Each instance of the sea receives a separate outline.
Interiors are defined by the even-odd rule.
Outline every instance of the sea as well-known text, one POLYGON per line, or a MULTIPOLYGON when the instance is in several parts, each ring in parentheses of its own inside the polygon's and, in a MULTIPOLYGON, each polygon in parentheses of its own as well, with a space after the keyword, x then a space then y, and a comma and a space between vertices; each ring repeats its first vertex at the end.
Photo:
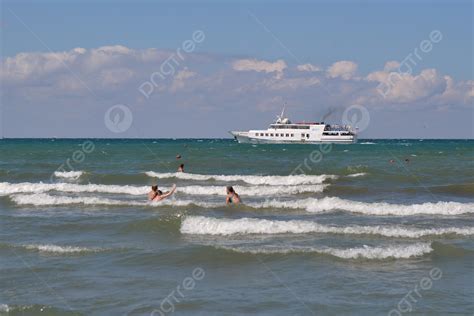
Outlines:
POLYGON ((230 139, 0 139, 0 315, 389 315, 474 315, 474 140, 450 140, 404 139, 395 140, 363 139, 351 145, 240 144, 230 139), (160 202, 149 202, 146 197, 152 184, 164 192, 177 184, 176 194, 160 202), (230 184, 240 196, 242 204, 225 205, 226 189, 230 184), (185 173, 175 172, 182 162, 185 173))

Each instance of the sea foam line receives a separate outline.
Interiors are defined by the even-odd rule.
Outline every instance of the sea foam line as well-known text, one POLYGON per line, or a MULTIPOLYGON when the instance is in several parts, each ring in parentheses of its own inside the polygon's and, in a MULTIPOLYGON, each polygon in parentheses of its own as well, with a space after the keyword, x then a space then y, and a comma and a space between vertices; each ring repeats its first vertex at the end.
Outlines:
POLYGON ((277 220, 271 220, 252 218, 228 219, 222 219, 200 216, 188 216, 183 219, 180 230, 182 234, 211 235, 260 234, 276 234, 293 233, 297 234, 310 233, 321 233, 344 234, 363 235, 367 234, 372 235, 379 235, 389 237, 416 238, 427 236, 436 236, 449 234, 468 235, 474 235, 474 228, 470 227, 465 228, 457 227, 422 229, 397 226, 392 227, 374 226, 358 226, 360 225, 342 227, 322 225, 312 221, 292 220, 287 221, 277 220))
POLYGON ((186 173, 181 172, 171 173, 158 173, 153 171, 149 171, 144 173, 149 176, 161 179, 166 178, 175 178, 187 180, 207 181, 210 180, 224 181, 229 183, 237 181, 241 181, 255 185, 289 185, 312 184, 321 184, 325 181, 331 179, 336 179, 337 175, 299 175, 277 176, 240 175, 210 175, 186 173))
MULTIPOLYGON (((71 193, 91 193, 95 192, 104 193, 137 195, 145 195, 150 190, 149 186, 112 185, 94 184, 47 183, 14 183, 2 182, 0 185, 0 196, 18 193, 42 193, 50 191, 66 192, 71 193)), ((322 192, 328 185, 323 184, 315 185, 285 186, 234 186, 235 190, 240 194, 254 196, 287 195, 322 192)), ((185 194, 194 195, 226 195, 225 186, 179 186, 177 191, 185 194)), ((167 190, 160 186, 160 190, 167 190)))
POLYGON ((416 244, 398 245, 390 245, 375 247, 366 246, 343 249, 339 248, 323 247, 319 248, 315 247, 301 246, 275 246, 239 247, 217 246, 216 248, 242 253, 261 254, 277 254, 300 253, 314 253, 325 254, 344 259, 368 259, 377 260, 393 258, 394 259, 406 259, 412 257, 418 257, 432 252, 433 250, 430 243, 414 243, 416 244))
POLYGON ((105 249, 97 248, 92 248, 72 246, 62 246, 50 244, 30 244, 28 245, 22 245, 25 249, 48 253, 56 253, 65 254, 74 253, 97 252, 102 251, 105 249))
POLYGON ((85 173, 82 171, 55 171, 54 174, 56 177, 63 178, 73 179, 77 179, 83 175, 85 173))
POLYGON ((179 207, 186 206, 195 205, 203 207, 211 208, 224 205, 223 203, 217 204, 218 203, 199 202, 188 200, 182 200, 168 199, 157 202, 129 200, 122 200, 102 198, 92 197, 81 197, 59 196, 55 196, 42 193, 36 193, 38 194, 18 195, 11 195, 10 197, 16 204, 21 205, 49 206, 60 205, 94 205, 98 206, 102 205, 109 206, 149 206, 153 207, 160 206, 175 206, 179 207))
POLYGON ((375 202, 371 203, 347 200, 336 197, 327 197, 319 199, 312 198, 288 201, 270 200, 261 203, 249 204, 256 208, 279 208, 304 209, 309 212, 314 212, 314 213, 326 211, 340 210, 371 215, 393 215, 398 216, 421 215, 459 215, 469 213, 474 213, 474 203, 462 203, 449 201, 448 203, 444 201, 405 205, 401 204, 394 204, 382 202, 375 202))
MULTIPOLYGON (((370 215, 388 215, 399 216, 422 215, 460 215, 470 213, 474 213, 474 203, 443 202, 415 204, 409 205, 382 203, 368 203, 341 199, 336 197, 328 197, 320 199, 310 198, 306 199, 281 201, 277 200, 269 200, 262 202, 254 203, 250 202, 241 206, 244 207, 250 207, 258 209, 263 208, 272 208, 303 209, 309 212, 319 212, 339 210, 370 215)), ((122 200, 92 197, 80 197, 58 196, 49 195, 44 193, 31 194, 11 195, 10 198, 19 205, 64 205, 74 204, 95 205, 128 206, 158 206, 162 205, 175 206, 184 206, 195 205, 200 207, 209 208, 222 207, 223 203, 201 201, 197 200, 168 199, 158 202, 154 202, 131 200, 122 200)))

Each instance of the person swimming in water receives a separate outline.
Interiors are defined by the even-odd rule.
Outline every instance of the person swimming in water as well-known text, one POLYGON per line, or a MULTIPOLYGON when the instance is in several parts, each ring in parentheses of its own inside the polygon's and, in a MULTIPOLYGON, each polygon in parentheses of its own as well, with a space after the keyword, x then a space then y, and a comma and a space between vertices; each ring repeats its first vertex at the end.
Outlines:
POLYGON ((238 204, 242 202, 240 197, 234 190, 232 186, 227 186, 226 189, 227 195, 226 200, 226 204, 232 204, 230 203, 238 204))
POLYGON ((184 164, 180 164, 178 168, 177 172, 184 172, 184 164))
POLYGON ((167 198, 168 197, 174 194, 174 193, 176 189, 176 184, 173 184, 173 186, 171 190, 165 193, 164 194, 161 190, 157 190, 156 195, 152 200, 153 201, 160 201, 167 198))
POLYGON ((158 186, 157 185, 153 185, 151 186, 151 190, 148 194, 148 200, 150 200, 150 201, 154 199, 157 195, 158 190, 158 186))

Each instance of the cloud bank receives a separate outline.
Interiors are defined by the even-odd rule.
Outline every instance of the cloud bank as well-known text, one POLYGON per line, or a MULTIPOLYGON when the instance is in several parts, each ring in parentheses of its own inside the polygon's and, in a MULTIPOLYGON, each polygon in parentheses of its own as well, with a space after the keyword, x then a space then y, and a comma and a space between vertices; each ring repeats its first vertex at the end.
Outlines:
POLYGON ((115 104, 127 104, 130 108, 141 107, 144 112, 157 107, 166 112, 180 112, 186 116, 189 110, 208 113, 238 108, 249 113, 260 112, 273 112, 281 108, 282 102, 287 102, 295 108, 325 110, 329 106, 346 107, 352 104, 358 104, 371 108, 391 110, 422 109, 442 110, 457 108, 472 108, 474 100, 474 80, 457 81, 448 74, 442 74, 438 70, 420 68, 409 74, 397 72, 401 64, 396 61, 388 61, 378 69, 365 74, 359 73, 357 63, 347 60, 337 61, 325 68, 311 64, 293 65, 282 59, 274 60, 260 60, 252 58, 233 58, 225 56, 199 53, 187 53, 171 75, 164 78, 156 78, 153 92, 146 98, 138 89, 171 56, 172 51, 154 48, 146 49, 134 49, 119 45, 89 49, 75 48, 68 51, 47 53, 39 52, 27 52, 3 59, 0 75, 3 84, 2 95, 4 101, 11 108, 18 107, 20 112, 32 107, 51 106, 57 102, 57 107, 67 111, 68 107, 79 106, 86 108, 100 107, 100 111, 115 104))

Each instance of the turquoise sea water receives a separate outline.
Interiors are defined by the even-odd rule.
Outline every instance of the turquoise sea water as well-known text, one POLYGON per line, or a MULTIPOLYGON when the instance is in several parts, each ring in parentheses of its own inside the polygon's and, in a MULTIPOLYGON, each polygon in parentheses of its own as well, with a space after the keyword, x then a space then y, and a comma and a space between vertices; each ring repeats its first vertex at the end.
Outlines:
POLYGON ((261 145, 239 144, 231 140, 75 140, 47 139, 41 140, 0 140, 0 314, 17 315, 248 315, 473 315, 474 306, 474 140, 362 140, 353 145, 261 145), (155 184, 166 191, 174 183, 178 184, 177 194, 162 203, 146 202, 148 186, 155 184), (229 207, 225 205, 225 185, 233 185, 245 203, 229 207), (181 162, 185 164, 185 174, 174 173, 181 162))

